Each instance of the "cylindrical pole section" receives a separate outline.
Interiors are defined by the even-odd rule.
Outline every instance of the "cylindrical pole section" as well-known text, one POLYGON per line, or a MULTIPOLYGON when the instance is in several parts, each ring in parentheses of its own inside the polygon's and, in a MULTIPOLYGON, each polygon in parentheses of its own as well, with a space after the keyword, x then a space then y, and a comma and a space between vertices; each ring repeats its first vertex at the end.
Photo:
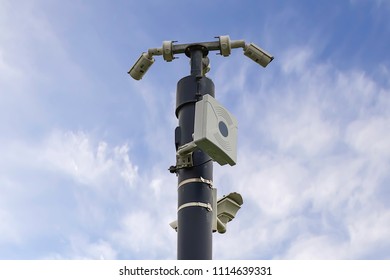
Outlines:
MULTIPOLYGON (((180 260, 207 260, 212 259, 212 223, 213 215, 209 208, 205 207, 207 205, 212 205, 212 190, 209 182, 212 182, 213 176, 213 166, 212 159, 205 153, 199 149, 195 149, 192 154, 192 166, 178 167, 176 171, 178 178, 178 225, 177 232, 178 236, 177 245, 177 258, 180 260)), ((195 104, 203 95, 208 94, 214 96, 214 85, 212 81, 203 75, 202 57, 208 54, 198 46, 192 46, 189 50, 191 61, 191 75, 183 78, 178 82, 177 89, 177 93, 176 116, 178 117, 179 125, 176 129, 175 134, 175 143, 177 148, 192 141, 192 136, 194 131, 195 104)))

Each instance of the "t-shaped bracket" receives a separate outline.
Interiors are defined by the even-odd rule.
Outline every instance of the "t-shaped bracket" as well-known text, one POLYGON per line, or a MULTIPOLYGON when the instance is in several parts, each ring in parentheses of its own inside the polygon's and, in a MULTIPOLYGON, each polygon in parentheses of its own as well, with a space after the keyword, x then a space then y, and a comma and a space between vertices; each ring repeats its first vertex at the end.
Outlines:
POLYGON ((188 56, 190 56, 190 47, 195 45, 204 47, 207 52, 212 51, 219 51, 219 54, 225 57, 229 56, 231 54, 231 50, 237 48, 243 48, 245 55, 262 66, 265 67, 272 61, 274 57, 259 47, 252 43, 246 44, 244 40, 230 40, 228 35, 216 37, 219 41, 181 44, 173 44, 177 41, 163 41, 163 45, 162 48, 151 48, 146 52, 142 53, 140 57, 130 70, 127 72, 136 80, 140 80, 153 63, 155 60, 153 56, 157 56, 162 55, 165 61, 170 62, 176 58, 175 55, 184 53, 188 56))

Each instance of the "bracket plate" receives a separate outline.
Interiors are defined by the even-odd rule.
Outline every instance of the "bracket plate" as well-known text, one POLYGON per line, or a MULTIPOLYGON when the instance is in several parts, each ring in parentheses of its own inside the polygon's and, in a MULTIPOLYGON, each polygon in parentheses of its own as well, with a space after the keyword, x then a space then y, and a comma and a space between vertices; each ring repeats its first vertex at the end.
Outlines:
POLYGON ((184 154, 177 154, 176 159, 176 169, 191 167, 193 167, 193 159, 192 155, 193 153, 191 150, 191 152, 184 154))

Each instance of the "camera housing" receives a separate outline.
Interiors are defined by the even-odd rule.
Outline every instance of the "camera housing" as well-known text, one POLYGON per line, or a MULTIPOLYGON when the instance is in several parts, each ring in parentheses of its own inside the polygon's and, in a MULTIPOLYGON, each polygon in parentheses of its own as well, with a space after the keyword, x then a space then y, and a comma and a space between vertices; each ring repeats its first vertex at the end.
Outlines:
POLYGON ((244 51, 244 55, 245 55, 263 67, 266 67, 274 58, 274 57, 259 47, 252 43, 249 43, 251 44, 245 46, 244 51))
MULTIPOLYGON (((227 223, 234 219, 243 202, 242 196, 238 193, 237 192, 233 192, 229 194, 225 196, 224 196, 216 202, 216 230, 220 233, 225 233, 226 229, 227 223)), ((213 229, 214 231, 215 229, 215 225, 213 229)))
POLYGON ((133 66, 128 72, 129 75, 136 80, 141 80, 144 75, 153 63, 154 63, 155 59, 144 52, 145 53, 142 53, 140 57, 133 66))

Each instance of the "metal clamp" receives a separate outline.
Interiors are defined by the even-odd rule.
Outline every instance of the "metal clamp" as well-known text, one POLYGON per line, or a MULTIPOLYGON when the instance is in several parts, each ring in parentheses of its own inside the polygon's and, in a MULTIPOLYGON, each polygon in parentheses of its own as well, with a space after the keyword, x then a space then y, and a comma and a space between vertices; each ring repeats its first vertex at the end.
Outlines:
POLYGON ((187 207, 202 207, 207 209, 207 211, 211 212, 213 210, 211 204, 207 203, 199 202, 188 202, 190 203, 185 203, 180 206, 177 211, 179 211, 187 207))
POLYGON ((190 183, 198 182, 208 184, 211 189, 213 186, 213 181, 211 180, 205 179, 201 177, 198 178, 190 178, 182 181, 178 184, 178 188, 179 188, 184 185, 190 183))
POLYGON ((181 155, 177 155, 176 158, 176 169, 192 167, 193 165, 193 161, 192 152, 189 153, 181 155))

